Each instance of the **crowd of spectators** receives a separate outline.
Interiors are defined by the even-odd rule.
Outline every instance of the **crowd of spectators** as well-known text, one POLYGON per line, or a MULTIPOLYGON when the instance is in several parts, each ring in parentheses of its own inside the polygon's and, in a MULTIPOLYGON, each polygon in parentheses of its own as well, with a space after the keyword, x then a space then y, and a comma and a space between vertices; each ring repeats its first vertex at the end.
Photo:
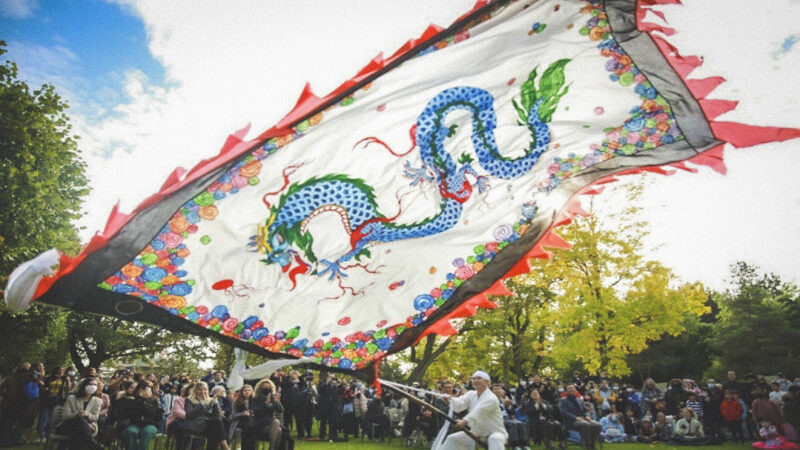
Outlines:
MULTIPOLYGON (((268 441, 273 449, 293 434, 299 439, 341 441, 362 436, 369 439, 402 438, 407 444, 432 442, 446 420, 437 412, 449 410, 443 395, 456 397, 471 389, 470 382, 413 383, 408 394, 423 402, 412 401, 387 389, 379 391, 357 379, 331 373, 293 370, 276 372, 269 377, 245 384, 235 391, 228 389, 225 371, 211 371, 199 380, 184 374, 166 376, 138 373, 130 368, 108 374, 91 367, 79 375, 74 367, 55 367, 47 374, 41 364, 23 364, 0 382, 0 446, 44 442, 51 431, 68 437, 71 448, 98 449, 117 441, 124 449, 146 449, 158 433, 175 439, 179 448, 188 448, 196 437, 202 437, 210 448, 229 448, 229 443, 240 442, 243 450, 255 449, 258 442, 268 441), (60 407, 56 424, 53 414, 60 407)), ((700 445, 726 441, 753 441, 756 448, 793 448, 800 422, 800 377, 792 381, 781 372, 772 383, 759 374, 740 381, 732 370, 724 381, 709 380, 701 386, 689 379, 671 379, 663 389, 651 378, 638 387, 613 380, 604 373, 593 379, 585 379, 575 372, 571 379, 557 380, 534 375, 512 383, 495 383, 491 391, 499 400, 511 448, 518 449, 544 444, 547 449, 563 446, 568 438, 590 449, 599 441, 651 443, 666 442, 675 445, 700 445)))

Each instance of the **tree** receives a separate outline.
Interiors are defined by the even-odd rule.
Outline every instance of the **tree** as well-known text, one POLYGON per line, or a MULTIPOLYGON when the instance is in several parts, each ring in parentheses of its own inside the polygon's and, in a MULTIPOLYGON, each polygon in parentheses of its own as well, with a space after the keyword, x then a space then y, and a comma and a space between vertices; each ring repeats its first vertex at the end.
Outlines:
POLYGON ((42 362, 47 370, 56 365, 62 365, 68 362, 68 348, 65 329, 66 312, 57 308, 34 304, 29 312, 17 314, 12 314, 6 310, 4 306, 0 306, 0 339, 4 339, 0 353, 0 373, 9 374, 20 362, 42 362))
POLYGON ((797 321, 800 317, 800 298, 797 287, 791 284, 782 282, 778 276, 773 274, 760 274, 758 267, 742 262, 737 262, 731 266, 730 288, 716 296, 720 306, 719 321, 716 327, 715 347, 724 366, 742 372, 775 373, 782 370, 791 373, 800 373, 800 352, 797 348, 800 332, 797 328, 797 321))
MULTIPOLYGON (((52 247, 57 247, 68 252, 76 252, 80 245, 73 221, 81 216, 80 208, 82 199, 88 192, 84 163, 79 156, 76 137, 72 135, 66 105, 50 84, 33 91, 23 82, 18 79, 18 67, 7 59, 0 67, 0 286, 5 286, 12 270, 19 264, 52 247)), ((34 306, 25 313, 11 315, 3 303, 0 307, 0 339, 3 343, 3 353, 0 357, 0 371, 5 374, 15 365, 24 360, 42 361, 47 365, 64 363, 66 351, 64 323, 66 312, 52 308, 34 306)), ((5 42, 0 41, 0 56, 6 53, 5 42)))
POLYGON ((696 380, 702 379, 703 374, 711 367, 713 354, 712 340, 714 331, 713 324, 702 322, 700 317, 686 312, 682 325, 684 331, 676 336, 668 334, 663 335, 661 339, 649 345, 647 349, 640 353, 629 357, 628 364, 632 371, 632 382, 640 386, 646 378, 661 380, 690 377, 696 380))
POLYGON ((67 339, 69 343, 69 352, 73 362, 79 370, 88 367, 99 367, 107 360, 118 360, 145 359, 161 352, 176 352, 194 356, 195 361, 207 357, 202 352, 204 345, 198 345, 195 337, 140 323, 130 322, 121 319, 72 311, 67 318, 67 339))
POLYGON ((670 269, 655 261, 647 261, 642 257, 647 223, 637 219, 639 208, 635 202, 641 191, 641 186, 631 186, 627 188, 626 206, 619 212, 610 214, 604 219, 596 215, 576 219, 571 224, 559 229, 559 234, 574 245, 570 250, 555 250, 552 260, 538 262, 534 269, 548 272, 558 280, 558 308, 553 314, 554 330, 553 361, 559 367, 567 367, 573 360, 580 360, 589 373, 595 374, 606 369, 611 375, 622 376, 630 373, 626 356, 644 351, 650 342, 660 339, 664 334, 676 336, 684 330, 684 313, 699 315, 707 311, 704 303, 707 298, 700 283, 692 283, 674 287, 674 277, 670 269))
POLYGON ((415 365, 405 381, 411 383, 421 381, 431 364, 441 355, 446 351, 453 339, 451 336, 441 338, 434 334, 430 334, 423 339, 419 344, 410 348, 409 353, 409 362, 415 365))
MULTIPOLYGON (((26 83, 18 80, 18 67, 8 60, 0 68, 0 189, 0 284, 5 284, 11 271, 20 263, 52 247, 74 252, 79 249, 79 241, 73 221, 80 218, 82 197, 88 193, 85 165, 80 156, 75 135, 71 135, 71 126, 66 112, 67 106, 50 84, 31 92, 26 83)), ((0 41, 0 55, 6 53, 5 42, 0 41)))
POLYGON ((538 371, 543 367, 552 344, 550 323, 547 318, 554 305, 555 293, 549 289, 554 280, 545 277, 541 272, 531 272, 530 274, 519 276, 505 283, 514 296, 493 296, 492 300, 498 304, 498 308, 493 310, 479 310, 475 316, 468 319, 462 329, 463 336, 450 337, 447 342, 452 344, 448 356, 432 365, 433 373, 442 373, 454 365, 462 365, 466 367, 482 367, 504 380, 509 380, 513 377, 518 379, 538 371), (453 353, 470 353, 471 364, 466 364, 462 356, 457 364, 453 353))
MULTIPOLYGON (((569 370, 581 367, 594 374, 607 369, 611 375, 622 376, 630 373, 629 356, 642 352, 652 343, 666 336, 677 336, 700 315, 710 310, 704 304, 708 297, 699 282, 677 286, 671 271, 659 263, 643 258, 647 223, 638 219, 639 207, 635 204, 641 191, 641 185, 624 187, 625 201, 621 209, 609 214, 578 218, 557 231, 574 246, 567 250, 555 250, 552 259, 531 261, 531 271, 505 283, 516 296, 493 297, 500 307, 495 310, 482 310, 464 322, 462 335, 436 340, 449 346, 427 370, 427 377, 464 376, 458 369, 480 367, 504 379, 550 370, 569 370)), ((619 200, 619 194, 608 197, 619 200)))

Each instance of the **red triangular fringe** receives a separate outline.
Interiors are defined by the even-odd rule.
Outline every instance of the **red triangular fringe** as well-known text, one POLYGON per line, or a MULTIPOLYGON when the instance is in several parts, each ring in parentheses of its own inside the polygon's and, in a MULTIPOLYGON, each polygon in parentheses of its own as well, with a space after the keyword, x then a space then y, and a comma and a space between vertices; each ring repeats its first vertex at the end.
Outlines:
POLYGON ((322 99, 314 94, 309 83, 306 83, 296 104, 292 110, 285 117, 280 120, 276 126, 279 128, 287 128, 303 117, 309 114, 322 105, 322 99))
POLYGON ((749 125, 735 122, 712 122, 711 127, 714 134, 718 139, 725 141, 736 147, 748 147, 770 142, 779 142, 800 137, 800 129, 749 125))
POLYGON ((716 146, 709 150, 705 151, 688 160, 697 165, 704 165, 719 173, 724 175, 728 172, 723 160, 723 152, 724 144, 716 146))
POLYGON ((710 121, 723 114, 736 108, 738 101, 715 99, 701 99, 698 101, 706 117, 710 121))
POLYGON ((686 80, 687 87, 689 88, 693 96, 698 99, 703 99, 718 86, 725 81, 725 78, 717 76, 700 79, 694 79, 686 80))

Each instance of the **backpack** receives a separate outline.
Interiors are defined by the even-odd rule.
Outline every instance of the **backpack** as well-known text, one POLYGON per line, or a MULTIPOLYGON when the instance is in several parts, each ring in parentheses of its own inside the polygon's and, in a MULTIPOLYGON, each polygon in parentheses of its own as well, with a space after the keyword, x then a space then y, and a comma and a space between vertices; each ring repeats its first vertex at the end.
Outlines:
POLYGON ((35 400, 39 398, 39 386, 37 382, 33 381, 26 383, 23 387, 23 395, 26 400, 35 400))

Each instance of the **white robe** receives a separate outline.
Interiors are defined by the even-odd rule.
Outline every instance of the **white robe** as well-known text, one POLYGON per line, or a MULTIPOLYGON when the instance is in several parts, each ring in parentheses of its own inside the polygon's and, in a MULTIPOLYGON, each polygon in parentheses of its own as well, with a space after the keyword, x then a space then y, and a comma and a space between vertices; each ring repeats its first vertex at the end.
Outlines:
MULTIPOLYGON (((469 428, 475 435, 487 439, 489 450, 502 450, 508 437, 504 424, 498 398, 487 388, 480 396, 474 391, 469 391, 461 397, 450 398, 455 413, 468 409, 468 413, 464 418, 469 428)), ((440 450, 470 449, 475 448, 475 442, 463 432, 458 432, 448 436, 440 450)))

